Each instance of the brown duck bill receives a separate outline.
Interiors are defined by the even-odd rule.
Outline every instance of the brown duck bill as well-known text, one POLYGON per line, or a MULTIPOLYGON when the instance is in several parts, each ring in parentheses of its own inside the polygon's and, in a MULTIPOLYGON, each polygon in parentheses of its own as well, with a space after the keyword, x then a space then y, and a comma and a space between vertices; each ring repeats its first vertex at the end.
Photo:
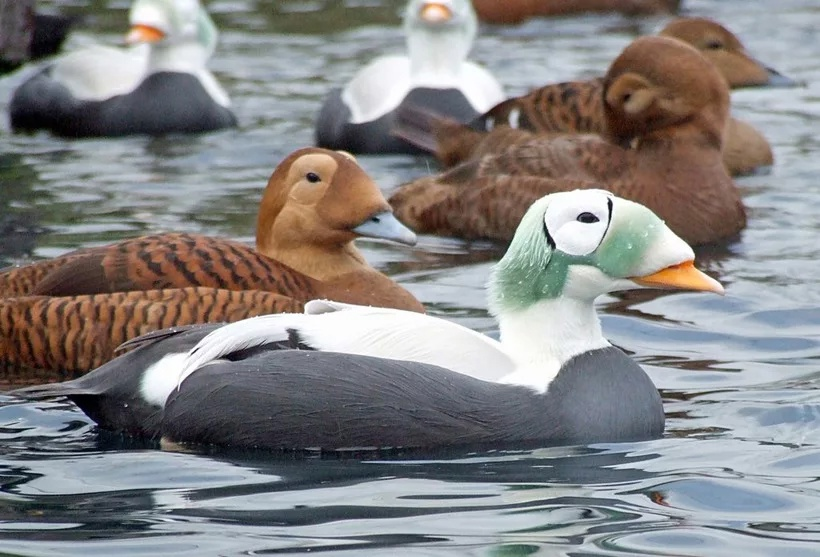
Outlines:
POLYGON ((632 281, 640 285, 656 288, 666 288, 713 292, 722 295, 725 291, 722 285, 717 281, 696 268, 692 259, 678 264, 667 267, 657 272, 642 277, 629 277, 632 281))

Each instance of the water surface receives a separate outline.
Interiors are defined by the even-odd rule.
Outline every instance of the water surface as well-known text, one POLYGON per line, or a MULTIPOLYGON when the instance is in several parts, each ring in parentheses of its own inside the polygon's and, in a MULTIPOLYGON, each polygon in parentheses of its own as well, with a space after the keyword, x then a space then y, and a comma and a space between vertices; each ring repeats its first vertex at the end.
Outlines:
MULTIPOLYGON (((801 89, 733 92, 733 113, 763 130, 775 149, 776 164, 770 171, 738 180, 751 216, 748 228, 737 243, 699 253, 701 264, 727 286, 727 295, 644 292, 602 298, 600 305, 606 335, 642 363, 663 393, 668 420, 666 437, 652 442, 538 449, 518 452, 442 453, 375 459, 276 459, 250 454, 196 455, 164 452, 98 432, 69 402, 24 403, 0 396, 0 552, 16 555, 238 555, 322 551, 337 555, 619 555, 732 556, 820 555, 820 395, 820 241, 817 126, 820 113, 819 10, 811 0, 772 2, 686 0, 687 13, 717 18, 737 33, 758 58, 808 85, 801 89)), ((223 34, 212 67, 234 100, 240 128, 198 137, 67 141, 43 135, 11 136, 4 121, 0 141, 0 264, 58 255, 69 250, 152 232, 180 230, 252 240, 257 202, 271 170, 288 152, 311 143, 313 117, 326 90, 347 80, 364 62, 381 53, 403 48, 398 26, 401 2, 385 0, 323 2, 230 0, 208 3, 223 34)), ((595 16, 530 22, 517 28, 484 28, 473 53, 515 94, 544 83, 599 74, 633 37, 659 29, 667 20, 595 16)), ((486 311, 483 287, 497 247, 424 236, 415 249, 362 240, 367 259, 410 289, 435 313, 488 333, 498 332, 486 311)), ((118 42, 125 27, 127 3, 78 0, 60 5, 62 10, 88 14, 84 27, 72 36, 68 49, 95 40, 118 42)), ((427 158, 360 157, 361 164, 386 189, 436 169, 427 158)), ((0 80, 0 109, 25 75, 25 71, 0 80)))

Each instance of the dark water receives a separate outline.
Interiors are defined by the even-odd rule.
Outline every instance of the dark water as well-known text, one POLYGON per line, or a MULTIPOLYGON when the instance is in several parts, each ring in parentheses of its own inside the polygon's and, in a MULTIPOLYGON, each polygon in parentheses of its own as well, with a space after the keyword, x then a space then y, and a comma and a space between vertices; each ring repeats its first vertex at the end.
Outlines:
MULTIPOLYGON (((693 556, 820 555, 820 299, 820 196, 817 128, 820 117, 820 7, 813 1, 685 0, 689 14, 712 16, 730 26, 759 58, 809 86, 795 90, 741 91, 733 94, 734 113, 763 130, 774 146, 777 162, 771 172, 738 180, 752 218, 739 243, 700 254, 701 263, 725 283, 728 295, 634 293, 600 301, 606 335, 640 360, 662 391, 668 418, 667 437, 653 442, 479 454, 438 454, 392 460, 278 460, 252 455, 194 455, 167 453, 99 435, 89 421, 68 403, 23 404, 0 396, 0 553, 18 555, 258 555, 308 551, 355 555, 656 555, 693 556)), ((290 151, 311 142, 311 121, 325 90, 346 80, 363 62, 384 51, 402 48, 396 27, 401 2, 382 0, 336 2, 223 0, 209 3, 223 37, 212 66, 233 99, 241 129, 192 138, 69 141, 0 134, 0 265, 29 257, 51 257, 75 248, 154 231, 183 230, 251 239, 259 195, 273 166, 290 151)), ((485 29, 473 52, 515 93, 543 83, 598 74, 633 36, 658 29, 665 20, 589 17, 534 21, 521 27, 485 29)), ((483 287, 495 251, 488 246, 427 237, 414 249, 362 241, 368 259, 411 289, 435 313, 488 333, 495 329, 485 310, 483 287)), ((93 39, 120 40, 127 2, 73 1, 61 9, 90 15, 69 46, 74 48, 93 39)), ((361 157, 360 162, 386 190, 433 168, 425 159, 361 157)), ((22 74, 0 80, 1 109, 22 74)))

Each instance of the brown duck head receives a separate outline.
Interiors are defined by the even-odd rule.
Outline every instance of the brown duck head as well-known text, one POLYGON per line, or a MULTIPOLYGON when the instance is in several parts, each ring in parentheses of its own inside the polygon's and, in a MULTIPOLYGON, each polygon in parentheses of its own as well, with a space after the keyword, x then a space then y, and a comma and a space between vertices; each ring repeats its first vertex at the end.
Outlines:
POLYGON ((415 235, 396 220, 389 205, 378 187, 349 154, 318 148, 305 148, 293 152, 280 163, 271 176, 260 204, 256 238, 258 251, 318 278, 353 270, 346 267, 367 265, 353 243, 355 238, 364 236, 387 239, 407 244, 415 244, 415 235))
POLYGON ((715 65, 728 82, 730 88, 773 86, 787 87, 798 85, 795 81, 783 75, 751 56, 737 36, 720 24, 709 18, 676 18, 660 31, 659 35, 680 40, 694 47, 715 65))
POLYGON ((677 40, 661 37, 640 37, 626 47, 611 65, 604 79, 603 97, 607 131, 613 141, 627 146, 635 139, 642 139, 690 136, 720 148, 729 110, 729 91, 725 80, 716 67, 694 48, 677 40))

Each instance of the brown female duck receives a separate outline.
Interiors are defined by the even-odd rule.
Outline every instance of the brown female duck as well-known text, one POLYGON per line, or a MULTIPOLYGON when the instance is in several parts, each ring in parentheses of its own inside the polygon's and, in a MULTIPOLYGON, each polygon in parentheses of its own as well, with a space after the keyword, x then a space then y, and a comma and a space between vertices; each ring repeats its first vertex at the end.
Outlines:
POLYGON ((390 199, 398 217, 416 231, 479 238, 509 240, 519 219, 534 200, 551 192, 580 188, 601 187, 651 208, 689 243, 702 244, 734 237, 746 224, 746 214, 737 188, 723 166, 721 155, 722 139, 729 108, 729 93, 725 81, 715 67, 693 48, 681 42, 663 37, 645 37, 635 40, 615 59, 603 81, 603 112, 606 123, 604 135, 539 135, 522 130, 504 130, 506 149, 470 160, 439 176, 423 178, 399 188, 390 199), (679 68, 677 72, 667 72, 669 65, 679 68))
MULTIPOLYGON (((602 100, 603 79, 566 82, 544 86, 519 97, 507 99, 471 123, 470 127, 480 132, 489 131, 501 126, 543 132, 602 133, 605 123, 602 100)), ((704 18, 679 18, 672 21, 659 34, 680 40, 695 47, 708 59, 715 64, 731 88, 773 86, 794 86, 795 82, 763 64, 751 56, 737 37, 717 22, 704 18)), ((773 159, 772 150, 764 136, 749 124, 730 118, 724 140, 724 161, 731 175, 749 173, 758 167, 772 165, 773 159)), ((454 126, 450 123, 442 121, 433 123, 439 141, 434 150, 442 163, 449 167, 470 157, 475 144, 481 140, 481 133, 473 133, 465 126, 454 126)), ((415 136, 415 142, 428 148, 436 142, 415 136)), ((486 152, 492 148, 484 145, 481 152, 486 152)), ((408 132, 399 132, 403 136, 408 132)))
POLYGON ((678 10, 681 0, 473 0, 473 5, 480 19, 484 22, 498 24, 513 24, 520 23, 529 18, 543 16, 560 16, 584 13, 621 13, 627 15, 647 15, 673 13, 678 10))
POLYGON ((0 276, 0 360, 8 364, 82 372, 110 359, 116 346, 126 340, 155 329, 198 322, 231 321, 258 314, 301 310, 302 304, 313 298, 328 298, 346 302, 423 311, 422 305, 406 290, 368 265, 352 241, 363 235, 413 244, 415 235, 397 222, 378 187, 350 157, 337 152, 309 147, 290 154, 273 172, 260 204, 256 249, 239 242, 199 235, 173 233, 137 238, 110 245, 77 251, 58 258, 7 271, 0 276))

